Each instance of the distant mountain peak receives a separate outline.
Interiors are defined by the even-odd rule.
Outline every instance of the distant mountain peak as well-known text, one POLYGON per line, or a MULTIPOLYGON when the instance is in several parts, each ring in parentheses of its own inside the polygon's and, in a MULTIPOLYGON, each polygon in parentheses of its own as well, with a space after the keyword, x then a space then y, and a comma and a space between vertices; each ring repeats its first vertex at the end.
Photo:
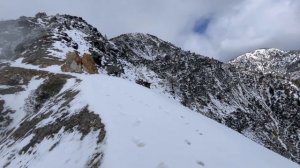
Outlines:
POLYGON ((238 57, 230 62, 231 64, 244 69, 265 73, 275 73, 282 76, 282 75, 290 78, 294 80, 296 80, 300 79, 299 73, 300 61, 300 51, 283 51, 275 48, 272 48, 268 49, 262 49, 256 50, 252 52, 244 54, 238 57))

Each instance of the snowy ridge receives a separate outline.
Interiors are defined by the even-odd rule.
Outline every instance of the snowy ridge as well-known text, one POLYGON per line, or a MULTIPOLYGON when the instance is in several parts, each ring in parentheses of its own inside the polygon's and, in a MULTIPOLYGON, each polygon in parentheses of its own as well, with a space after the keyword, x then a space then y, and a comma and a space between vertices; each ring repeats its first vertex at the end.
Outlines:
POLYGON ((91 109, 95 110, 101 108, 103 112, 100 113, 109 133, 107 141, 103 163, 103 167, 179 167, 225 167, 262 167, 266 168, 271 167, 299 167, 293 163, 289 165, 281 161, 282 158, 275 154, 248 140, 242 136, 223 126, 182 106, 175 101, 170 100, 159 94, 154 93, 146 88, 137 85, 122 79, 101 75, 85 77, 80 87, 82 88, 82 100, 88 100, 90 105, 91 109), (100 87, 96 92, 88 88, 100 87), (114 158, 119 158, 117 163, 114 158))
MULTIPOLYGON (((14 111, 9 117, 12 122, 7 125, 6 130, 14 129, 12 131, 4 132, 4 139, 1 139, 0 154, 1 158, 0 165, 2 167, 70 167, 91 167, 99 165, 103 155, 102 143, 105 133, 104 127, 98 115, 91 113, 88 108, 88 104, 84 104, 76 101, 76 96, 79 92, 78 84, 79 81, 62 74, 42 74, 35 70, 29 70, 32 72, 39 73, 38 78, 45 78, 37 80, 34 76, 24 91, 16 94, 0 96, 0 99, 4 101, 9 110, 14 111), (52 94, 54 97, 47 97, 48 94, 52 94), (86 118, 82 121, 78 120, 81 118, 86 118), (54 90, 47 90, 51 88, 54 90)), ((23 66, 19 63, 19 67, 23 66)))
MULTIPOLYGON (((242 60, 252 59, 258 62, 253 69, 265 68, 264 61, 271 59, 276 63, 289 52, 282 52, 276 49, 261 50, 236 59, 241 61, 228 64, 183 50, 152 35, 137 33, 124 34, 109 40, 102 36, 97 30, 79 17, 64 15, 48 16, 42 13, 34 17, 22 17, 16 22, 31 35, 16 45, 15 53, 5 49, 5 54, 11 53, 9 60, 0 60, 0 113, 3 120, 0 120, 0 156, 0 167, 50 167, 50 162, 55 162, 55 167, 153 167, 161 168, 176 167, 300 167, 286 158, 300 163, 300 153, 298 146, 300 134, 295 134, 299 128, 298 122, 300 117, 299 89, 295 82, 274 73, 259 73, 245 67, 242 71, 240 66, 249 66, 242 60), (70 72, 62 72, 61 66, 66 62, 66 54, 74 50, 81 56, 86 53, 91 54, 100 74, 81 74, 70 72), (13 105, 15 100, 19 106, 13 105), (277 154, 267 149, 274 150, 277 154)), ((293 60, 286 58, 286 63, 294 60, 293 65, 297 63, 296 58, 297 52, 293 52, 295 56, 293 60)), ((290 67, 281 71, 290 71, 290 67)), ((296 68, 293 73, 299 72, 296 68)))
MULTIPOLYGON (((4 144, 11 143, 10 147, 2 146, 0 151, 3 161, 8 160, 12 156, 16 158, 8 162, 0 162, 1 166, 14 167, 28 166, 33 167, 86 167, 93 157, 95 152, 103 153, 103 157, 101 161, 101 167, 175 167, 225 167, 262 167, 267 168, 294 167, 298 167, 298 165, 258 145, 235 132, 215 122, 184 107, 177 102, 143 87, 123 79, 102 75, 85 75, 71 74, 82 81, 79 83, 73 79, 69 79, 59 93, 61 94, 65 93, 69 90, 76 90, 80 91, 78 95, 74 97, 70 104, 71 108, 63 110, 75 111, 68 115, 77 115, 76 109, 81 109, 84 105, 88 104, 90 110, 96 112, 101 118, 107 132, 104 145, 99 145, 95 142, 98 136, 98 132, 91 132, 83 138, 78 132, 66 132, 62 129, 55 135, 45 139, 25 153, 19 156, 13 151, 19 151, 32 141, 34 134, 29 135, 16 143, 12 141, 8 141, 4 144), (117 163, 114 158, 119 158, 117 163)), ((64 113, 60 112, 49 116, 37 124, 37 129, 54 123, 64 113)), ((61 98, 58 97, 56 102, 51 105, 51 101, 35 115, 30 118, 38 116, 50 109, 59 109, 61 98)))
POLYGON ((132 50, 133 54, 144 59, 149 60, 154 60, 159 56, 164 58, 167 54, 163 51, 163 47, 167 47, 171 49, 177 49, 177 47, 158 38, 154 36, 149 34, 137 33, 127 33, 129 34, 124 34, 119 36, 112 39, 111 40, 118 45, 118 42, 123 41, 129 42, 128 43, 128 47, 132 50), (161 48, 162 50, 157 50, 157 48, 161 48))

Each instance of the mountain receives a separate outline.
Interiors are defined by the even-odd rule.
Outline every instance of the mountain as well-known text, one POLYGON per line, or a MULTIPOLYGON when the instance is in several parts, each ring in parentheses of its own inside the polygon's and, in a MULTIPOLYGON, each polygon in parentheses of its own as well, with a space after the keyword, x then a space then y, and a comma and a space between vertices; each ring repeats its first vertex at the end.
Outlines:
POLYGON ((261 72, 265 74, 275 74, 281 76, 286 76, 297 83, 298 83, 300 78, 299 74, 300 60, 300 51, 283 51, 278 49, 272 48, 268 49, 262 49, 256 50, 250 53, 247 53, 238 57, 230 62, 232 64, 238 67, 245 69, 249 71, 257 71, 261 72))
POLYGON ((257 72, 265 74, 275 74, 273 75, 284 77, 289 79, 287 80, 290 80, 298 86, 299 86, 300 78, 299 74, 300 68, 299 70, 300 64, 300 50, 297 50, 285 51, 274 48, 271 48, 267 49, 259 49, 249 53, 244 54, 230 61, 229 63, 239 68, 240 69, 247 71, 257 72))
POLYGON ((0 155, 2 159, 0 163, 2 167, 61 167, 199 167, 297 167, 300 166, 266 149, 244 137, 240 134, 300 164, 299 137, 299 112, 300 107, 299 90, 295 81, 284 75, 253 70, 249 64, 235 61, 225 63, 183 50, 152 35, 138 33, 124 34, 109 40, 95 28, 79 17, 64 15, 49 16, 39 12, 35 17, 21 17, 16 20, 0 22, 0 129, 0 155), (228 129, 225 125, 239 132, 228 129))

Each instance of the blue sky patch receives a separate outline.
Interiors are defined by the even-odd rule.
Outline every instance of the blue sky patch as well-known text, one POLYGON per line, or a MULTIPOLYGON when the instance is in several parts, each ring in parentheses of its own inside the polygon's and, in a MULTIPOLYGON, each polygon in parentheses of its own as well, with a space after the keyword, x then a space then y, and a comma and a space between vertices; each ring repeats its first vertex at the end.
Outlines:
POLYGON ((196 21, 196 22, 194 26, 193 31, 197 33, 204 34, 206 31, 210 22, 210 19, 203 19, 196 21))

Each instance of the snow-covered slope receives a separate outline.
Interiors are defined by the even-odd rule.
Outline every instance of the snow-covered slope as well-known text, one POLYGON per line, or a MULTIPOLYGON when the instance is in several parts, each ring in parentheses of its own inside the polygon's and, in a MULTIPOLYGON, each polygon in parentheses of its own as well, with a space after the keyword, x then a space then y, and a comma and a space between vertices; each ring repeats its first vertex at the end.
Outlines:
MULTIPOLYGON (((173 100, 168 99, 164 95, 154 92, 149 89, 123 79, 102 75, 82 75, 72 74, 82 82, 77 83, 71 78, 59 93, 65 93, 67 88, 80 91, 69 103, 70 107, 63 110, 70 111, 70 119, 78 113, 75 109, 80 109, 87 105, 89 110, 100 116, 101 122, 105 125, 106 135, 103 143, 97 145, 98 134, 96 130, 92 131, 83 137, 79 132, 66 131, 62 127, 59 131, 37 143, 24 152, 24 147, 34 141, 36 134, 29 134, 22 139, 15 142, 1 144, 1 166, 14 167, 85 167, 93 157, 101 155, 101 168, 135 167, 164 168, 170 167, 175 168, 189 167, 228 168, 236 167, 247 168, 259 167, 266 168, 299 167, 298 165, 266 149, 225 126, 192 111, 173 100)), ((37 123, 38 129, 55 122, 61 116, 60 112, 43 119, 37 123)), ((50 105, 51 100, 48 106, 54 111, 60 111, 59 105, 50 105)), ((29 84, 28 90, 34 89, 37 85, 29 84)), ((45 110, 40 110, 35 116, 43 115, 45 110)), ((62 101, 58 97, 58 102, 62 101)))
POLYGON ((285 76, 279 76, 275 73, 270 74, 262 73, 248 69, 242 69, 238 66, 234 64, 228 64, 183 50, 172 45, 167 42, 163 42, 150 35, 130 34, 125 34, 112 39, 121 52, 122 65, 124 72, 120 76, 147 85, 152 89, 160 88, 166 95, 177 100, 187 107, 205 115, 232 128, 264 146, 300 163, 300 151, 297 144, 300 138, 300 134, 296 133, 300 126, 297 121, 300 119, 300 109, 299 90, 294 81, 285 76), (151 60, 144 57, 148 54, 149 47, 158 55, 151 56, 151 60), (139 49, 138 53, 135 49, 139 49))
POLYGON ((98 111, 107 129, 107 136, 102 167, 115 168, 121 167, 166 168, 168 167, 177 168, 187 167, 192 168, 204 167, 211 168, 250 168, 257 167, 266 168, 299 167, 299 166, 266 149, 228 128, 192 111, 175 101, 169 99, 146 88, 127 81, 123 79, 100 75, 82 77, 82 82, 79 87, 82 91, 80 95, 81 101, 86 101, 90 106, 93 111, 98 111), (98 88, 96 91, 92 88, 98 88))

